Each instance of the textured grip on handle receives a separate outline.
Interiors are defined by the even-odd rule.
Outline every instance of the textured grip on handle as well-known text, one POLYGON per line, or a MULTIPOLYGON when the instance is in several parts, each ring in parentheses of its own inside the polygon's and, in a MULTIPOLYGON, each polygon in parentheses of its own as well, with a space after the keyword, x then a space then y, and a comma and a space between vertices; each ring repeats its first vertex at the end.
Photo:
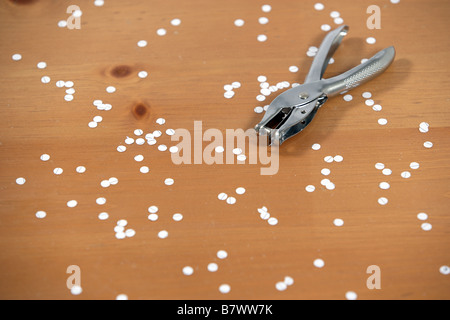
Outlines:
POLYGON ((343 91, 352 89, 374 78, 384 72, 394 59, 395 55, 395 49, 391 46, 381 51, 376 54, 366 62, 338 76, 328 79, 324 79, 324 87, 323 91, 330 97, 338 94, 343 91))

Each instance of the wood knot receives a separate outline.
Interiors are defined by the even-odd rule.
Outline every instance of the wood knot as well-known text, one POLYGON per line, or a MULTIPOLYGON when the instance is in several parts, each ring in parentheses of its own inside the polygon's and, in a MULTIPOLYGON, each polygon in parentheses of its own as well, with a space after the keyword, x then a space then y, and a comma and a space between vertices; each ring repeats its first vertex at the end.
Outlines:
POLYGON ((24 5, 31 4, 37 1, 35 0, 11 0, 9 1, 15 4, 22 5, 24 5))
POLYGON ((141 102, 134 104, 132 108, 132 113, 135 118, 139 120, 143 119, 147 117, 149 113, 149 108, 145 103, 141 102))
POLYGON ((132 70, 132 68, 126 65, 121 65, 114 67, 111 71, 111 75, 117 78, 122 78, 127 76, 131 74, 132 70))

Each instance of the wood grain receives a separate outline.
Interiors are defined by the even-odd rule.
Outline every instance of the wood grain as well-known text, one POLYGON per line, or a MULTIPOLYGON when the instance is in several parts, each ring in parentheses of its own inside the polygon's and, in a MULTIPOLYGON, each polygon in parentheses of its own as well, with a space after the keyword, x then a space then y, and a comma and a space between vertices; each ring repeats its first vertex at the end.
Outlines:
MULTIPOLYGON (((450 277, 439 272, 439 267, 450 264, 450 205, 449 75, 448 0, 404 1, 394 5, 387 1, 323 1, 326 10, 314 11, 314 1, 262 1, 150 0, 122 1, 106 0, 104 7, 95 7, 92 1, 0 1, 0 9, 0 143, 0 298, 5 299, 113 299, 122 292, 132 299, 345 299, 346 291, 355 291, 360 299, 450 299, 450 277), (326 23, 335 26, 328 13, 336 9, 350 28, 324 77, 340 74, 389 45, 395 45, 397 58, 383 75, 351 92, 353 100, 347 103, 340 96, 329 100, 304 132, 281 145, 279 173, 261 177, 258 165, 173 165, 169 152, 159 152, 155 146, 130 145, 125 153, 118 153, 115 148, 138 127, 146 131, 185 128, 193 132, 194 120, 202 121, 204 129, 252 128, 262 118, 252 110, 273 100, 274 93, 263 104, 254 99, 259 93, 258 75, 266 75, 271 85, 281 81, 302 82, 313 59, 305 55, 310 46, 318 46, 325 34, 319 27, 326 23), (76 3, 83 12, 79 31, 57 27, 58 21, 67 19, 66 7, 76 3), (82 294, 74 297, 66 287, 68 265, 78 265, 81 269, 82 294), (373 3, 381 7, 381 30, 368 30, 366 8, 373 3), (381 290, 370 290, 366 287, 367 267, 373 265, 381 266, 381 290), (116 240, 113 229, 118 219, 126 219, 137 235, 130 239, 116 240), (247 189, 232 206, 216 199, 220 191, 232 195, 239 185, 247 189), (64 101, 64 90, 55 86, 57 80, 74 81, 74 101, 64 101), (259 218, 257 209, 264 205, 280 222, 272 227, 259 218), (336 188, 328 191, 320 185, 322 168, 329 168, 336 188), (383 109, 377 113, 363 103, 362 93, 369 90, 383 109), (232 99, 223 98, 223 86, 236 80, 242 84, 232 99), (427 212, 433 230, 423 231, 417 213, 427 212), (112 110, 100 112, 91 103, 97 98, 113 105, 112 110), (295 283, 280 293, 274 285, 290 275, 295 283), (149 205, 159 206, 159 220, 153 223, 147 219, 149 205), (382 161, 394 173, 385 177, 373 165, 382 161), (103 189, 99 181, 117 176, 119 184, 103 189), (325 163, 324 156, 343 155, 342 163, 325 163), (104 119, 94 130, 87 125, 99 113, 104 119), (205 269, 209 262, 218 262, 219 270, 213 274, 205 269), (193 276, 183 276, 182 269, 186 264, 195 268, 193 276), (423 120, 431 125, 428 134, 417 130, 423 120), (325 261, 325 268, 315 268, 312 262, 319 257, 325 261), (232 288, 225 296, 218 289, 225 282, 232 288), (226 260, 217 259, 216 252, 222 249, 228 252, 226 260), (376 200, 382 196, 389 198, 389 204, 381 207, 376 200), (105 210, 111 218, 101 222, 96 216, 105 210), (390 182, 390 190, 381 190, 377 185, 382 181, 390 182), (270 3, 273 11, 263 14, 260 6, 270 3), (45 220, 34 217, 37 210, 47 211, 45 220), (159 230, 169 230, 169 238, 158 239, 159 230), (151 169, 148 174, 139 173, 139 166, 146 164, 151 169), (175 223, 171 216, 180 211, 184 220, 175 223), (174 178, 176 184, 167 187, 163 182, 166 177, 174 178), (332 225, 336 217, 345 220, 342 228, 332 225), (162 116, 168 122, 160 128, 154 121, 162 116), (97 205, 95 199, 102 196, 108 199, 104 206, 97 205), (246 23, 240 29, 232 23, 240 17, 246 23), (136 76, 141 69, 150 73, 145 80, 136 76), (136 42, 147 39, 149 46, 139 49, 136 42), (137 153, 146 157, 141 164, 132 159, 137 153), (267 25, 257 23, 261 15, 270 18, 267 25), (267 42, 257 42, 257 34, 267 34, 267 42), (72 198, 79 202, 74 209, 65 205, 72 198), (45 152, 52 157, 47 163, 38 159, 45 152), (81 164, 88 169, 83 175, 74 171, 81 164), (172 18, 182 19, 180 27, 169 24, 172 18), (298 74, 287 71, 290 65, 300 66, 298 74), (373 35, 377 42, 369 46, 364 39, 373 35), (47 69, 37 69, 38 61, 47 61, 47 69), (402 179, 401 171, 412 171, 410 179, 402 179), (52 79, 48 85, 39 81, 44 74, 52 79), (156 35, 157 28, 168 29, 164 37, 156 35), (109 95, 104 89, 114 85, 118 91, 109 95), (55 166, 65 169, 62 175, 53 175, 55 166), (413 160, 421 165, 416 171, 408 167, 413 160), (311 194, 304 190, 309 183, 317 187, 311 194), (376 122, 381 116, 389 121, 384 127, 376 122), (13 53, 21 53, 22 61, 12 61, 13 53), (24 185, 15 184, 18 176, 27 178, 24 185), (432 149, 423 148, 424 141, 433 141, 432 149), (322 145, 318 152, 311 149, 313 142, 322 145)), ((157 143, 175 145, 165 133, 157 143)))

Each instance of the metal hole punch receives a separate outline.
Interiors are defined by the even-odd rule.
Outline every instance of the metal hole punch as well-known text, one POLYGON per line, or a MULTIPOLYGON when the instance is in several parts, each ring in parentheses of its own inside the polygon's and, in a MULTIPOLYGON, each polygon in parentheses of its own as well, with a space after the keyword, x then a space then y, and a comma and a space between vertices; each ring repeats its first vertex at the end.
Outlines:
POLYGON ((269 106, 261 122, 254 127, 260 136, 267 135, 271 145, 276 144, 281 145, 284 141, 302 131, 311 122, 319 108, 326 102, 328 98, 356 87, 374 78, 384 72, 392 62, 395 56, 395 50, 393 46, 387 48, 375 54, 372 58, 348 71, 334 77, 327 79, 321 79, 331 58, 341 42, 343 37, 347 34, 349 27, 344 25, 328 33, 321 44, 303 84, 288 90, 277 96, 269 106))

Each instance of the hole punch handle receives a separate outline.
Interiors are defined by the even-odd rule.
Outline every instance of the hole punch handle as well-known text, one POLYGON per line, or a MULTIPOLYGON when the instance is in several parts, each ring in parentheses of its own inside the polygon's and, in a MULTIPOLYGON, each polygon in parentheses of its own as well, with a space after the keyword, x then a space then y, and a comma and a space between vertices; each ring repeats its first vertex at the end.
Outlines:
POLYGON ((332 78, 323 80, 323 92, 329 97, 337 95, 341 92, 349 90, 369 81, 382 73, 387 69, 394 59, 395 55, 395 48, 392 46, 380 51, 367 61, 355 67, 350 70, 332 78))
POLYGON ((327 34, 321 44, 315 57, 313 61, 309 72, 305 79, 305 83, 315 82, 316 81, 321 80, 331 58, 339 46, 343 38, 347 33, 349 28, 347 25, 343 25, 327 34))

